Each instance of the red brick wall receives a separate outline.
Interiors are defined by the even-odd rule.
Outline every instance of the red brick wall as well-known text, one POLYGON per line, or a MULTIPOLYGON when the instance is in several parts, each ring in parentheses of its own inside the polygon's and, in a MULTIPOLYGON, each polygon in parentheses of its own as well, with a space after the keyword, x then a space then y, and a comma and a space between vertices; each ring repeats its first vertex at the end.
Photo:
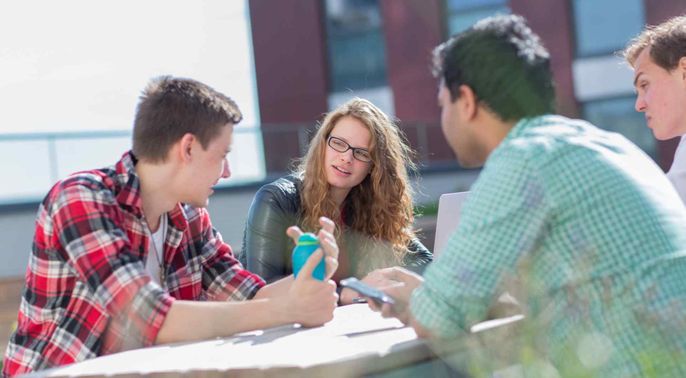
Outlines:
POLYGON ((574 57, 574 44, 571 4, 567 1, 535 0, 510 0, 510 6, 512 11, 525 17, 533 31, 541 37, 545 46, 551 54, 551 63, 556 85, 558 113, 572 117, 579 117, 579 107, 575 99, 573 83, 572 64, 574 57))
POLYGON ((261 122, 264 132, 264 148, 267 172, 280 172, 286 169, 291 157, 299 157, 301 153, 298 148, 298 136, 294 129, 293 124, 314 124, 328 109, 328 84, 326 59, 323 0, 250 0, 249 2, 256 75, 261 122))
POLYGON ((454 155, 445 141, 440 128, 440 111, 437 105, 437 82, 431 73, 431 53, 434 47, 445 40, 447 36, 445 30, 446 17, 441 0, 380 0, 386 46, 388 82, 393 92, 395 112, 411 143, 416 150, 420 140, 427 142, 425 151, 418 151, 419 155, 428 158, 428 161, 454 161, 454 155))

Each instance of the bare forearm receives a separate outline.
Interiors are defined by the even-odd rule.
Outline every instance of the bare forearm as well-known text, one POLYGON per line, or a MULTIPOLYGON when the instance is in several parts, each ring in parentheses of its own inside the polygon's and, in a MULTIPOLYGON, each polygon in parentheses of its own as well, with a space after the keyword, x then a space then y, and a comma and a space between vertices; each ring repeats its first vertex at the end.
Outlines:
POLYGON ((254 298, 255 299, 273 298, 277 298, 282 297, 287 295, 288 291, 293 283, 294 279, 293 274, 288 276, 280 279, 268 285, 266 285, 259 289, 254 298))
POLYGON ((156 343, 161 344, 176 342, 200 340, 215 337, 223 337, 251 330, 262 329, 293 322, 285 311, 281 311, 276 299, 256 299, 242 302, 218 302, 174 301, 157 336, 156 343))
POLYGON ((184 341, 200 340, 220 336, 228 336, 241 332, 266 328, 291 323, 299 323, 306 327, 319 326, 331 320, 338 298, 335 290, 336 286, 333 281, 319 281, 311 277, 313 269, 323 256, 323 251, 317 250, 305 263, 297 280, 290 276, 263 287, 258 291, 252 300, 236 302, 201 302, 176 300, 172 304, 156 339, 156 344, 184 341))

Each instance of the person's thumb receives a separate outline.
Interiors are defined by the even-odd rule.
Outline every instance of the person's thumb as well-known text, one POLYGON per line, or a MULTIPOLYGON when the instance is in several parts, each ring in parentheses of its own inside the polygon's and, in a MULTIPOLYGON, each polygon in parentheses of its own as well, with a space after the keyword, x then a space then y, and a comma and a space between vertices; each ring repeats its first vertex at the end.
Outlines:
POLYGON ((307 260, 298 273, 297 280, 304 280, 312 278, 312 274, 317 265, 321 260, 323 256, 323 252, 321 248, 319 248, 309 256, 307 260))
POLYGON ((298 226, 290 226, 286 231, 287 235, 292 239, 296 245, 300 237, 303 233, 298 226))

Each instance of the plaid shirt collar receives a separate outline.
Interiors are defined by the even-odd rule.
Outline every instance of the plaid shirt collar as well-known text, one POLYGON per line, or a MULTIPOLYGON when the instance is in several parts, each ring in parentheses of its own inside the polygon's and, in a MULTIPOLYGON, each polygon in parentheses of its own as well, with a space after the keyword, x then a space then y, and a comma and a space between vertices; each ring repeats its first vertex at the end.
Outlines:
MULTIPOLYGON (((127 151, 115 165, 115 178, 119 190, 116 197, 117 201, 122 207, 131 209, 138 217, 143 217, 140 179, 136 172, 135 167, 138 161, 132 151, 127 151)), ((181 203, 177 203, 173 209, 168 213, 171 220, 170 226, 172 226, 178 230, 183 231, 189 226, 181 203)))

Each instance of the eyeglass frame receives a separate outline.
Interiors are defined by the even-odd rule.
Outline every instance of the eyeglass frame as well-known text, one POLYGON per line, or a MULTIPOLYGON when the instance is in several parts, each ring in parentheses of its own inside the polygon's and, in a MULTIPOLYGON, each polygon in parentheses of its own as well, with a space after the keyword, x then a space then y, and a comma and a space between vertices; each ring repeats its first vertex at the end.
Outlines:
POLYGON ((352 150, 352 157, 361 162, 368 163, 373 163, 370 151, 364 148, 352 147, 349 143, 342 139, 334 136, 330 134, 327 138, 327 145, 335 151, 340 153, 344 153, 348 151, 348 150, 352 150), (331 144, 332 138, 348 147, 344 150, 339 150, 331 144), (356 155, 357 151, 366 152, 369 156, 369 160, 365 160, 361 159, 356 155))

